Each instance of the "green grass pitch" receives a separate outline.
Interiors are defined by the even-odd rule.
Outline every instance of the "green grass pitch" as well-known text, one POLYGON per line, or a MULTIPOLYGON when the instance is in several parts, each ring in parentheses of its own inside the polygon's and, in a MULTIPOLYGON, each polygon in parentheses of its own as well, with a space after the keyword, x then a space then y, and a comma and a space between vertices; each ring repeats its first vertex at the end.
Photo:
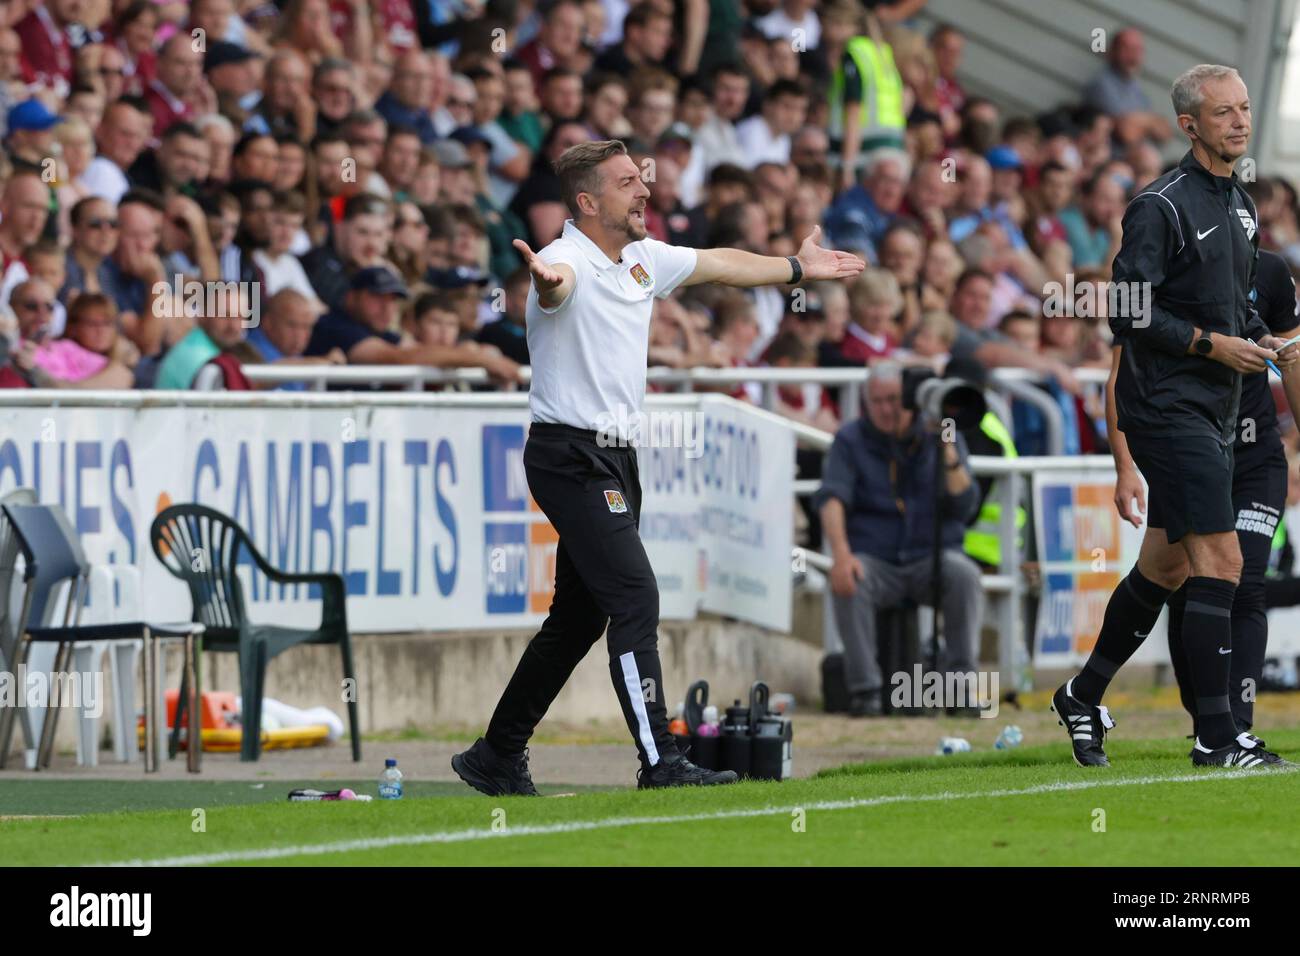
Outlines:
MULTIPOLYGON (((1085 770, 1073 764, 1064 745, 847 766, 806 780, 672 791, 586 790, 555 799, 487 799, 458 784, 414 782, 401 802, 288 804, 287 791, 306 782, 268 781, 258 790, 246 782, 9 779, 0 784, 0 865, 135 863, 365 865, 879 865, 1283 865, 1300 858, 1300 830, 1295 819, 1300 773, 1195 771, 1183 740, 1112 742, 1110 770, 1085 770)), ((1269 745, 1291 759, 1300 758, 1300 730, 1269 733, 1269 745)), ((373 781, 350 783, 361 792, 373 792, 373 781)))

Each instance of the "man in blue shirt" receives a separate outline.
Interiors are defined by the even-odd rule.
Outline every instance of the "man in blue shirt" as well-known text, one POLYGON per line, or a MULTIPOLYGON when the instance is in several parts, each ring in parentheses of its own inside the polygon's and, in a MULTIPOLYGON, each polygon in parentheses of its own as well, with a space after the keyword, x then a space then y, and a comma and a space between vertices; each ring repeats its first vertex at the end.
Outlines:
MULTIPOLYGON (((282 289, 268 300, 262 308, 259 325, 247 332, 246 341, 255 348, 267 364, 288 365, 346 365, 346 356, 340 348, 333 348, 321 356, 304 356, 318 319, 316 307, 311 299, 294 289, 282 289)), ((280 390, 304 391, 307 387, 306 381, 280 383, 274 387, 280 390)))
MULTIPOLYGON (((839 429, 827 458, 818 499, 824 534, 833 556, 831 582, 836 620, 844 648, 845 673, 852 716, 875 716, 882 713, 883 677, 877 660, 876 613, 900 605, 906 598, 925 605, 931 602, 935 489, 935 438, 913 411, 903 408, 901 366, 887 360, 874 366, 864 391, 866 414, 839 429)), ((983 602, 979 568, 962 550, 966 526, 978 508, 978 492, 966 464, 966 443, 959 432, 943 445, 945 486, 941 497, 943 614, 947 674, 969 674, 975 669, 983 602)))

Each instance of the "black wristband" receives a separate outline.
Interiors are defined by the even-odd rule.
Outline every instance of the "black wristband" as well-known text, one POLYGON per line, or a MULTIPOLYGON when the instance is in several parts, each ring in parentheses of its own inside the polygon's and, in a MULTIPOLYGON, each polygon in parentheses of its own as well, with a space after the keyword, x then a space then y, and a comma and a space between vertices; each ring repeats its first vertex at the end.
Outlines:
POLYGON ((792 278, 788 284, 795 285, 799 283, 803 277, 803 270, 801 265, 798 260, 797 256, 786 257, 792 268, 792 278))

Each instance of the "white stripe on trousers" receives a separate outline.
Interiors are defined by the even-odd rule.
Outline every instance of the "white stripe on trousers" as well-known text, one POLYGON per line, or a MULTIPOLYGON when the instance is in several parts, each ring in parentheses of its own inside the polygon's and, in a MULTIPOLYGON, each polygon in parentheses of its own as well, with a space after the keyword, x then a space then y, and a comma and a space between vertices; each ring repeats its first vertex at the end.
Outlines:
POLYGON ((626 652, 620 656, 619 661, 622 668, 625 686, 638 722, 639 737, 648 760, 652 768, 660 761, 645 704, 642 687, 633 652, 626 652))

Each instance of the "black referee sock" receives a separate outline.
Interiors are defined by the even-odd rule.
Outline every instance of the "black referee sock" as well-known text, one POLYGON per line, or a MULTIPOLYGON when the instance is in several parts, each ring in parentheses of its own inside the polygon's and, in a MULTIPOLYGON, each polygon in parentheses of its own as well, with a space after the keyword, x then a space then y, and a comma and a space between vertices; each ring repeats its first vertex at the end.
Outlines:
POLYGON ((1236 585, 1229 581, 1206 577, 1193 577, 1188 580, 1183 629, 1183 641, 1192 685, 1196 695, 1198 740, 1205 748, 1214 749, 1230 743, 1237 735, 1229 697, 1232 642, 1232 609, 1236 585))
POLYGON ((1073 680, 1070 693, 1077 700, 1095 706, 1099 704, 1106 689, 1114 675, 1138 649, 1158 618, 1164 604, 1171 592, 1148 580, 1134 567, 1113 593, 1107 607, 1098 640, 1084 668, 1073 680))
POLYGON ((1193 737, 1196 732, 1196 696, 1192 686, 1183 639, 1184 618, 1186 598, 1186 583, 1182 587, 1173 593, 1167 602, 1167 633, 1171 662, 1183 707, 1191 717, 1193 722, 1193 737))
POLYGON ((1239 730, 1249 730, 1253 724, 1253 702, 1263 670, 1268 638, 1268 622, 1264 599, 1264 582, 1256 580, 1238 585, 1234 598, 1232 617, 1232 637, 1229 691, 1231 707, 1239 730))

